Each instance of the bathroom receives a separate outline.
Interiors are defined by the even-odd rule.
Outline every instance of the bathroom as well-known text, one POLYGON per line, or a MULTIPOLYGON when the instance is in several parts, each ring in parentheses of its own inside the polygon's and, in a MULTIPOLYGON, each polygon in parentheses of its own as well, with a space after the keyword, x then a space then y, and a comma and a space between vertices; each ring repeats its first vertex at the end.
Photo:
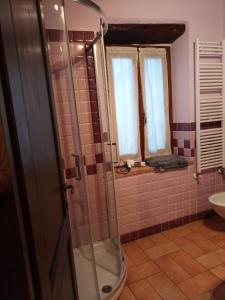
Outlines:
MULTIPOLYGON (((21 206, 24 239, 27 243, 27 262, 24 266, 30 280, 30 289, 37 298, 29 297, 25 299, 134 300, 176 300, 191 299, 202 300, 225 299, 225 227, 223 194, 216 194, 225 191, 225 122, 224 118, 225 90, 225 0, 44 0, 40 1, 22 0, 33 13, 26 15, 33 29, 33 38, 22 14, 24 7, 11 0, 5 0, 2 11, 11 11, 8 15, 1 13, 1 52, 7 64, 1 62, 8 77, 1 79, 0 91, 5 98, 11 95, 14 119, 13 124, 11 108, 1 103, 1 120, 4 130, 1 137, 3 158, 0 165, 4 164, 6 147, 11 170, 11 179, 14 197, 21 206), (24 111, 16 105, 20 92, 9 64, 14 54, 18 60, 18 77, 21 81, 21 100, 24 96, 24 111), (160 164, 162 158, 171 156, 175 164, 183 164, 170 167, 160 164), (15 37, 15 54, 8 40, 7 36, 15 37), (62 263, 69 273, 62 278, 62 263), (157 76, 151 81, 148 77, 155 69, 157 76), (158 102, 152 105, 148 99, 154 100, 154 94, 158 102), (61 195, 55 187, 55 183, 61 186, 61 195), (151 118, 154 113, 160 117, 155 116, 154 126, 151 118), (26 197, 19 201, 21 195, 26 192, 26 197), (30 101, 39 96, 36 104, 30 101), (29 90, 29 80, 33 80, 32 86, 29 90), (6 25, 14 32, 11 36, 6 25), (52 221, 46 211, 51 211, 52 221), (131 106, 125 107, 122 100, 131 106), (16 142, 12 130, 17 134, 16 142), (15 149, 21 149, 15 155, 15 149), (42 84, 46 89, 39 89, 42 84)), ((0 178, 0 187, 4 189, 4 178, 0 178)), ((3 299, 14 300, 14 295, 8 298, 4 295, 3 299)), ((9 193, 9 183, 3 195, 9 193)))

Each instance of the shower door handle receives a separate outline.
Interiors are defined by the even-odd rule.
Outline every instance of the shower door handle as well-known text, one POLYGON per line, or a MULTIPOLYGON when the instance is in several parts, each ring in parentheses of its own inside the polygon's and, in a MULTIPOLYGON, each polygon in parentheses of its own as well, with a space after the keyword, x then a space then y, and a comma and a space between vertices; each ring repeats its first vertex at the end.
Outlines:
POLYGON ((74 187, 73 186, 68 184, 64 184, 63 187, 63 191, 65 192, 69 190, 71 193, 72 195, 74 191, 74 187))
POLYGON ((77 180, 81 180, 81 170, 80 163, 80 159, 79 155, 73 154, 71 155, 74 157, 75 163, 75 179, 77 180))

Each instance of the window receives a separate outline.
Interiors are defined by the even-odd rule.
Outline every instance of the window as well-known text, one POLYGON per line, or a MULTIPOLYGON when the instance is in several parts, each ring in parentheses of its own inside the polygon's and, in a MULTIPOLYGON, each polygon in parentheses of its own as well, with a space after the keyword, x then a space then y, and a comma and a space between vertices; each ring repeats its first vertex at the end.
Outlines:
POLYGON ((110 105, 113 141, 117 144, 119 158, 124 160, 131 159, 139 160, 158 155, 171 154, 170 135, 169 104, 167 56, 166 48, 158 48, 116 47, 107 47, 107 63, 109 87, 110 105))

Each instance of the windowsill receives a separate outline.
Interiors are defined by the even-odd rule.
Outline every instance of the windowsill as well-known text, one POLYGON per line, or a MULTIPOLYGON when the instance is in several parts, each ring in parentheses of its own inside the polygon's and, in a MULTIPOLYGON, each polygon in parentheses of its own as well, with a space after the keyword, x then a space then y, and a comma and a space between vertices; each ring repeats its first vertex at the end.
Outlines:
MULTIPOLYGON (((116 167, 114 167, 115 174, 115 178, 123 178, 125 177, 138 175, 148 173, 162 173, 175 171, 179 170, 183 170, 187 167, 183 168, 176 168, 164 171, 158 171, 153 168, 153 167, 146 166, 144 167, 132 167, 129 173, 124 174, 116 172, 118 171, 118 168, 116 167)), ((189 160, 188 161, 188 166, 193 164, 193 161, 189 160)))

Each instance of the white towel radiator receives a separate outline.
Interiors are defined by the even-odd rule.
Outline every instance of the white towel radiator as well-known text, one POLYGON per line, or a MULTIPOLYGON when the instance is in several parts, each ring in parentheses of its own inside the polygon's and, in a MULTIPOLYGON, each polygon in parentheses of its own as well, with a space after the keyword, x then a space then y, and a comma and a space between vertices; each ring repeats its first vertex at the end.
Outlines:
POLYGON ((196 112, 196 148, 197 170, 197 174, 199 174, 205 170, 218 167, 225 167, 225 69, 225 41, 221 42, 216 42, 200 41, 198 38, 195 45, 195 68, 196 112))

